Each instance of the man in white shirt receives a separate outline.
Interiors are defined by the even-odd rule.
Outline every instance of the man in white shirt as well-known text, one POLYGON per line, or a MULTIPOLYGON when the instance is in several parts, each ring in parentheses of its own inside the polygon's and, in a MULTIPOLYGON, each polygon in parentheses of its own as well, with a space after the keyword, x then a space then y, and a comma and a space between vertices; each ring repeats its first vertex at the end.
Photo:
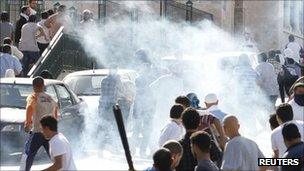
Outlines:
POLYGON ((13 37, 14 27, 12 23, 10 23, 9 13, 5 11, 3 11, 2 13, 1 11, 0 19, 1 23, 0 21, 0 43, 5 39, 3 38, 8 37, 12 38, 13 37))
POLYGON ((205 96, 205 104, 207 108, 207 112, 209 112, 215 116, 221 121, 219 122, 222 122, 224 118, 227 114, 221 111, 218 106, 218 102, 219 102, 217 97, 216 94, 210 93, 205 96))
POLYGON ((296 41, 295 43, 295 39, 293 35, 291 35, 287 38, 289 39, 289 43, 286 45, 286 49, 287 48, 291 49, 293 53, 292 54, 292 58, 293 58, 295 62, 299 64, 300 60, 300 53, 301 47, 296 41))
POLYGON ((71 148, 69 142, 63 134, 57 132, 57 120, 52 116, 48 115, 43 117, 40 121, 41 126, 43 135, 47 139, 49 139, 49 150, 50 156, 54 164, 44 170, 50 171, 55 170, 76 170, 76 167, 74 162, 72 153, 71 148))
POLYGON ((291 105, 287 104, 288 103, 284 103, 280 105, 279 106, 276 111, 277 119, 277 120, 280 125, 280 126, 273 130, 271 134, 271 140, 272 148, 274 152, 274 158, 282 158, 284 154, 287 149, 285 143, 284 145, 284 141, 282 133, 282 129, 286 122, 287 123, 293 123, 297 125, 303 141, 304 132, 303 127, 304 129, 304 125, 303 121, 299 121, 293 120, 293 113, 291 105))
POLYGON ((170 111, 170 118, 171 120, 161 131, 160 137, 158 142, 160 147, 163 146, 164 143, 169 140, 175 140, 177 141, 181 139, 184 131, 183 132, 183 127, 181 121, 181 117, 183 110, 184 112, 184 107, 180 104, 177 104, 173 105, 170 111))
POLYGON ((19 48, 22 52, 24 56, 22 61, 23 65, 23 76, 27 76, 27 74, 31 67, 32 66, 36 63, 40 56, 36 38, 42 36, 46 39, 47 39, 46 35, 41 27, 37 25, 36 20, 36 16, 34 15, 30 15, 28 22, 24 25, 23 26, 21 30, 21 36, 19 44, 19 48), (37 35, 38 31, 40 34, 37 35))
POLYGON ((292 107, 294 118, 293 116, 293 120, 297 120, 304 121, 304 83, 297 83, 294 87, 293 92, 294 90, 294 97, 289 103, 292 107))
POLYGON ((38 4, 37 0, 29 0, 29 5, 30 9, 29 7, 30 11, 30 15, 35 15, 38 13, 36 12, 37 6, 37 2, 38 4))
POLYGON ((259 157, 260 158, 264 158, 264 156, 255 142, 240 135, 239 130, 240 125, 239 124, 238 119, 234 116, 229 115, 231 116, 226 116, 224 119, 224 128, 226 135, 231 139, 226 143, 221 170, 259 170, 259 167, 257 163, 259 157))
POLYGON ((253 69, 249 58, 248 55, 244 54, 243 54, 239 56, 239 57, 237 66, 233 69, 233 74, 232 72, 233 79, 234 79, 239 82, 240 87, 237 88, 239 93, 240 93, 247 96, 251 96, 256 94, 257 92, 257 84, 259 81, 259 74, 253 69))
POLYGON ((12 56, 14 56, 18 58, 20 60, 22 60, 23 56, 23 53, 15 46, 14 46, 12 41, 10 37, 6 37, 5 39, 4 37, 3 44, 7 44, 10 45, 11 49, 12 56))
POLYGON ((22 70, 22 66, 20 62, 16 57, 12 56, 11 55, 11 49, 10 45, 5 44, 3 47, 3 53, 0 53, 0 77, 4 77, 8 69, 12 69, 13 70, 15 75, 19 75, 22 70))
POLYGON ((41 13, 41 19, 42 17, 41 21, 40 21, 36 24, 41 27, 44 31, 45 35, 45 37, 42 36, 37 38, 37 41, 38 47, 40 51, 40 56, 43 52, 48 46, 50 42, 49 32, 50 32, 48 28, 44 25, 45 21, 48 19, 49 15, 46 11, 41 13))

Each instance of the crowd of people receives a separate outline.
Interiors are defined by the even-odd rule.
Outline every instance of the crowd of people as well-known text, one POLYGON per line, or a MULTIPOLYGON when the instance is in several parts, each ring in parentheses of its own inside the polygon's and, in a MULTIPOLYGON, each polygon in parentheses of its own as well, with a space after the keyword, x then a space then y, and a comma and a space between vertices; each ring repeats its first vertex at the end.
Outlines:
MULTIPOLYGON (((176 104, 171 108, 170 115, 172 121, 166 125, 160 137, 160 149, 154 153, 153 158, 154 163, 153 168, 147 169, 150 170, 215 170, 248 170, 271 169, 263 167, 259 168, 257 162, 259 158, 264 158, 263 153, 255 142, 243 136, 239 133, 240 125, 237 117, 235 116, 226 114, 221 123, 221 129, 223 129, 224 135, 222 136, 227 136, 230 140, 224 139, 225 146, 218 146, 214 143, 218 139, 212 135, 215 133, 208 131, 203 131, 200 127, 207 115, 200 116, 198 110, 190 107, 180 110, 182 104, 176 104), (165 144, 164 137, 170 142, 170 141, 174 140, 182 146, 182 156, 179 164, 173 163, 174 157, 162 155, 166 150, 170 151, 170 149, 164 149, 165 144), (186 131, 183 138, 180 137, 184 134, 179 130, 179 125, 182 125, 186 131), (211 150, 215 146, 220 150, 211 150), (223 156, 217 154, 222 152, 223 156)), ((271 137, 271 143, 274 154, 273 158, 299 158, 303 160, 303 155, 304 146, 303 141, 304 127, 303 120, 298 120, 294 119, 292 106, 287 103, 283 103, 277 107, 275 114, 271 115, 269 122, 272 130, 271 137)), ((282 170, 294 170, 303 169, 303 161, 301 161, 302 165, 288 168, 289 167, 282 167, 282 170)), ((304 90, 304 83, 297 83, 294 87, 294 91, 300 91, 304 90)), ((304 115, 304 111, 302 108, 302 115, 304 115)), ((213 114, 216 118, 219 115, 213 114)), ((191 102, 188 99, 188 104, 191 102)))
MULTIPOLYGON (((181 79, 178 73, 170 73, 166 75, 159 75, 147 59, 147 55, 143 55, 142 66, 138 76, 135 82, 136 90, 134 100, 133 115, 135 122, 132 138, 139 140, 137 144, 140 149, 140 157, 146 157, 146 151, 151 142, 156 140, 151 138, 153 123, 153 118, 167 116, 169 120, 162 129, 158 140, 159 149, 153 155, 154 166, 146 170, 250 170, 269 169, 266 167, 259 167, 257 163, 258 158, 264 158, 265 156, 256 143, 240 134, 240 127, 239 118, 225 112, 220 109, 217 94, 211 93, 206 95, 204 99, 204 107, 200 107, 200 101, 195 93, 191 93, 184 95, 175 96, 174 105, 168 110, 169 114, 164 110, 168 104, 174 101, 167 102, 168 99, 172 99, 171 91, 178 92, 183 88, 175 88, 180 86, 179 82, 181 79), (170 155, 171 149, 165 147, 167 143, 176 144, 177 152, 176 149, 170 155), (167 115, 163 115, 159 113, 167 113, 167 115), (157 96, 162 96, 157 100, 157 96), (156 111, 159 106, 160 110, 156 111)), ((258 55, 259 63, 256 68, 252 68, 248 63, 248 56, 242 54, 239 58, 239 66, 238 76, 246 76, 252 85, 244 84, 247 88, 251 86, 255 86, 259 87, 272 105, 273 115, 270 115, 269 124, 272 130, 271 137, 271 142, 273 153, 273 158, 279 158, 290 157, 303 159, 303 153, 297 153, 296 150, 303 150, 304 116, 304 78, 298 71, 294 76, 295 79, 292 81, 287 94, 288 98, 285 104, 285 96, 281 97, 281 105, 275 106, 278 98, 279 90, 279 78, 283 77, 283 85, 288 82, 290 75, 283 70, 290 63, 281 64, 277 64, 281 69, 277 73, 270 59, 280 58, 276 51, 270 51, 268 56, 265 52, 258 55), (252 75, 255 79, 249 79, 252 75), (246 67, 250 69, 243 69, 246 67)), ((117 72, 117 67, 110 67, 110 73, 106 78, 101 81, 101 97, 99 103, 99 112, 101 120, 106 120, 108 126, 114 125, 113 120, 108 118, 112 112, 111 107, 116 103, 119 98, 123 97, 123 85, 117 72)), ((304 167, 302 165, 289 168, 282 167, 283 170, 292 170, 304 167)), ((291 56, 285 55, 283 59, 287 61, 291 60, 294 61, 291 56)), ((102 146, 112 142, 103 141, 102 146)), ((294 67, 299 67, 299 63, 294 63, 294 67)), ((280 63, 280 59, 274 61, 280 63)), ((290 68, 287 72, 293 72, 290 68)))
MULTIPOLYGON (((6 70, 13 70, 14 72, 13 76, 19 76, 26 77, 31 68, 38 60, 42 55, 42 54, 49 45, 52 39, 60 28, 61 26, 68 25, 69 19, 67 14, 66 16, 66 5, 61 5, 55 9, 49 9, 42 12, 38 16, 37 9, 37 0, 29 0, 27 5, 21 7, 20 12, 20 18, 14 24, 10 22, 10 16, 8 12, 4 11, 1 12, 0 35, 0 42, 1 46, 0 50, 1 54, 4 53, 6 57, 1 58, 1 77, 5 77, 6 70), (22 65, 22 70, 20 70, 19 65, 22 65)), ((81 21, 81 25, 92 21, 92 13, 88 10, 84 10, 83 15, 83 20, 81 21)))
MULTIPOLYGON (((147 170, 151 171, 190 170, 201 171, 208 170, 212 171, 223 170, 265 170, 270 168, 264 167, 259 167, 257 163, 258 159, 265 157, 256 143, 240 134, 240 123, 236 116, 222 112, 218 107, 218 102, 216 94, 210 94, 206 95, 205 100, 206 108, 198 107, 198 100, 192 92, 186 96, 178 96, 175 100, 175 104, 171 107, 170 114, 170 121, 161 132, 159 140, 159 149, 154 152, 153 157, 153 166, 147 170), (202 114, 202 110, 209 111, 202 114)), ((58 132, 57 127, 58 107, 53 99, 49 95, 44 92, 44 79, 40 76, 33 78, 33 92, 27 99, 25 131, 30 133, 26 143, 24 153, 22 157, 20 169, 25 170, 30 170, 35 156, 39 148, 43 146, 51 158, 54 164, 45 170, 59 169, 70 170, 75 170, 76 168, 73 158, 72 151, 68 141, 65 136, 58 132)), ((299 170, 303 169, 304 131, 304 125, 303 120, 297 120, 294 118, 293 107, 287 103, 282 103, 277 108, 274 115, 270 115, 269 123, 272 130, 271 137, 271 141, 273 152, 273 158, 297 158, 301 160, 299 165, 291 166, 282 166, 281 170, 299 170)), ((303 81, 293 85, 293 90, 296 94, 301 95, 299 99, 303 101, 304 93, 304 84, 303 81)))

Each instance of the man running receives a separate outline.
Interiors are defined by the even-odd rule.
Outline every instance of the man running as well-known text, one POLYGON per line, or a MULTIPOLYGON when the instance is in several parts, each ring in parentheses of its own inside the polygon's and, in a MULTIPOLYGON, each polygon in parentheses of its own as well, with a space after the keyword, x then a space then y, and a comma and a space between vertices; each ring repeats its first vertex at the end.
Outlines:
POLYGON ((53 164, 49 167, 45 169, 43 170, 45 171, 60 170, 71 170, 75 171, 76 169, 75 163, 73 159, 72 150, 70 146, 69 142, 64 135, 58 132, 58 122, 53 116, 47 115, 40 120, 40 122, 42 130, 42 134, 43 134, 45 138, 49 140, 50 152, 50 156, 53 162, 53 164))
POLYGON ((40 76, 34 78, 32 83, 34 92, 28 96, 27 100, 26 113, 26 119, 24 127, 25 132, 29 132, 29 136, 25 144, 25 148, 22 157, 21 161, 20 170, 30 171, 35 156, 40 147, 43 146, 49 155, 49 145, 47 140, 46 140, 41 132, 40 123, 40 119, 45 115, 52 115, 57 119, 57 107, 56 102, 52 99, 50 95, 46 94, 44 91, 44 79, 40 76))

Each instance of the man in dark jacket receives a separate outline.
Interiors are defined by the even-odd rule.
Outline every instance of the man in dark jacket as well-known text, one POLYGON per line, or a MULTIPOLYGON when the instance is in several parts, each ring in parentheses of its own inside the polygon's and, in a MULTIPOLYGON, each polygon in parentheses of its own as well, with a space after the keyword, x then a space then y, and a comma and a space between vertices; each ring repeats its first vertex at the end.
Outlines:
POLYGON ((283 157, 284 158, 294 158, 299 159, 299 163, 298 165, 290 166, 282 166, 282 171, 304 170, 304 152, 303 154, 304 146, 304 142, 302 141, 301 140, 301 135, 297 126, 293 123, 288 123, 283 126, 282 133, 284 140, 285 146, 286 144, 287 149, 283 157))
POLYGON ((195 109, 191 108, 187 108, 183 113, 182 116, 182 122, 186 130, 186 133, 183 139, 179 141, 183 148, 183 155, 178 166, 176 167, 176 171, 193 171, 196 165, 197 165, 197 161, 193 155, 192 151, 191 150, 191 145, 190 138, 193 133, 197 131, 200 123, 200 118, 199 114, 195 109))
POLYGON ((26 24, 29 18, 30 12, 30 10, 28 6, 24 6, 21 8, 20 19, 18 19, 16 23, 15 34, 15 44, 18 46, 21 36, 21 30, 23 25, 26 24))
POLYGON ((290 94, 290 92, 289 94, 290 89, 294 83, 299 77, 300 73, 300 67, 296 64, 292 58, 285 57, 285 63, 282 67, 282 71, 279 74, 277 78, 279 85, 279 89, 280 93, 281 101, 283 104, 285 101, 285 92, 289 98, 290 94))

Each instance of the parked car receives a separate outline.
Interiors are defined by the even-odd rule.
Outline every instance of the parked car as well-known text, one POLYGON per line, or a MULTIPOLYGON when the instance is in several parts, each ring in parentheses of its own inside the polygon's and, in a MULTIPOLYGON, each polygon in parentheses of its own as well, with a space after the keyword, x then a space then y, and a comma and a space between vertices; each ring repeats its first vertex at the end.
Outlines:
MULTIPOLYGON (((1 104, 1 120, 0 124, 1 136, 1 150, 10 149, 13 147, 19 148, 23 146, 25 142, 25 138, 27 135, 24 131, 24 122, 26 118, 26 98, 31 94, 33 90, 32 85, 32 78, 0 78, 1 104)), ((84 101, 78 98, 68 87, 68 86, 61 81, 55 80, 45 79, 45 92, 49 94, 58 104, 59 108, 59 112, 58 119, 59 123, 58 125, 59 131, 66 135, 71 140, 80 134, 83 127, 83 123, 85 110, 86 105, 84 101), (74 137, 70 136, 73 135, 74 137)))
MULTIPOLYGON (((88 104, 89 112, 92 114, 96 114, 98 111, 98 107, 100 98, 101 90, 101 83, 102 79, 106 77, 109 73, 109 69, 98 69, 94 70, 87 70, 74 72, 67 75, 63 80, 64 84, 65 82, 77 96, 82 99, 88 104)), ((124 69, 118 69, 118 73, 117 73, 120 77, 123 83, 123 85, 125 89, 125 95, 130 96, 134 96, 128 98, 130 99, 134 98, 135 92, 135 80, 138 75, 136 71, 132 70, 124 69)), ((122 107, 124 109, 128 109, 129 106, 124 107, 126 108, 122 107)), ((125 105, 120 103, 119 103, 121 105, 125 105)))
MULTIPOLYGON (((98 69, 96 70, 87 70, 74 72, 67 75, 63 80, 77 96, 84 100, 87 104, 89 109, 90 109, 90 112, 97 112, 100 97, 101 91, 101 83, 102 79, 106 77, 109 73, 109 69, 98 69)), ((123 69, 119 69, 118 74, 121 78, 121 80, 126 80, 128 81, 135 86, 135 81, 136 77, 138 76, 137 72, 133 70, 123 69)), ((134 90, 130 90, 135 92, 135 87, 134 86, 134 90)))

